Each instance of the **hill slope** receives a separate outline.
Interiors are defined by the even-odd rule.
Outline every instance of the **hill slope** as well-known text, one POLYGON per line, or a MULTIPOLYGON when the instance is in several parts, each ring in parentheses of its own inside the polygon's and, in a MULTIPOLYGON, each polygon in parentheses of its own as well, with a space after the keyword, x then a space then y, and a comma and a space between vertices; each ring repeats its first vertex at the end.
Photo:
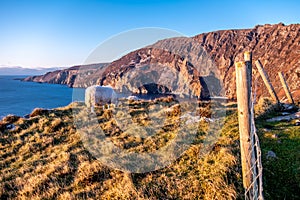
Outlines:
MULTIPOLYGON (((299 58, 300 52, 300 24, 294 24, 286 26, 283 24, 276 24, 274 25, 259 25, 251 29, 216 31, 213 32, 200 34, 193 37, 199 46, 203 47, 220 70, 220 78, 224 84, 226 96, 230 98, 236 98, 235 89, 235 75, 234 62, 242 59, 242 53, 247 50, 253 51, 253 60, 260 59, 269 75, 271 81, 274 85, 276 91, 281 99, 285 96, 276 73, 280 71, 284 72, 295 99, 300 99, 300 91, 299 87, 300 83, 300 62, 299 58)), ((193 65, 197 58, 188 60, 185 66, 182 65, 182 59, 166 52, 151 48, 149 52, 149 47, 137 50, 126 55, 120 59, 113 62, 109 65, 104 73, 102 68, 94 71, 90 74, 88 82, 84 82, 83 79, 77 79, 70 77, 73 73, 63 76, 59 73, 55 72, 52 79, 48 79, 49 73, 43 76, 31 77, 24 80, 31 81, 47 82, 56 83, 60 83, 75 87, 86 87, 93 84, 108 84, 115 85, 118 80, 122 78, 127 71, 141 64, 150 64, 159 61, 161 64, 173 67, 179 63, 179 66, 188 68, 189 64, 193 65)), ((257 77, 257 96, 268 96, 267 90, 264 86, 254 66, 254 77, 257 77)), ((160 41, 156 45, 167 46, 171 48, 175 45, 180 45, 173 38, 160 41)), ((121 84, 126 84, 123 80, 121 84)), ((84 69, 84 65, 81 69, 84 69)))
MULTIPOLYGON (((190 148, 181 155, 176 161, 165 167, 155 171, 144 173, 126 173, 104 165, 92 156, 82 141, 82 136, 74 125, 74 111, 85 107, 80 104, 74 103, 66 107, 49 110, 36 109, 27 119, 9 116, 0 121, 0 199, 96 199, 227 199, 244 199, 242 186, 239 147, 238 121, 234 106, 227 106, 228 115, 221 134, 211 151, 199 158, 203 143, 203 133, 200 129, 190 148)), ((300 126, 294 126, 295 121, 285 122, 265 122, 266 116, 256 121, 262 150, 262 157, 264 189, 264 195, 266 199, 299 199, 300 179, 299 158, 300 138, 299 134, 300 126), (275 156, 269 157, 269 151, 274 152, 275 156)), ((136 142, 130 138, 112 131, 111 109, 107 109, 98 116, 101 128, 108 131, 106 136, 113 141, 120 139, 116 144, 126 149, 137 148, 146 149, 150 145, 159 146, 167 140, 161 140, 160 135, 136 142)), ((138 119, 142 111, 132 112, 133 119, 138 119)), ((131 109, 140 109, 132 106, 131 109)), ((203 123, 200 127, 205 127, 203 123)))
MULTIPOLYGON (((83 105, 74 103, 67 107, 50 110, 35 110, 31 115, 31 119, 6 118, 0 124, 0 199, 22 198, 47 199, 154 199, 234 199, 242 196, 240 169, 238 158, 238 133, 229 131, 236 126, 236 121, 233 117, 228 119, 228 125, 212 152, 199 159, 202 144, 202 135, 200 131, 197 137, 188 150, 178 159, 173 163, 159 170, 146 173, 126 173, 104 165, 92 156, 82 142, 82 135, 75 129, 72 109, 83 109, 83 105), (15 129, 2 128, 8 124, 14 124, 15 129)), ((166 140, 153 137, 147 138, 136 146, 130 137, 124 137, 111 129, 114 118, 110 118, 111 109, 107 109, 99 115, 100 125, 104 130, 109 129, 107 137, 114 141, 118 138, 122 140, 115 145, 120 145, 124 148, 135 148, 151 146, 156 147, 166 140)), ((138 117, 140 111, 133 114, 133 118, 138 117)))

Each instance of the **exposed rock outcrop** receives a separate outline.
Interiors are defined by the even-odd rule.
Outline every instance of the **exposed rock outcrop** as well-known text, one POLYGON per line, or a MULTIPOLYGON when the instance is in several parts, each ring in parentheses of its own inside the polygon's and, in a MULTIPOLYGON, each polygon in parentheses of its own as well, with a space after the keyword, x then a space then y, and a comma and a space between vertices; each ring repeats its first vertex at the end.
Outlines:
MULTIPOLYGON (((284 92, 280 84, 279 78, 277 76, 277 71, 282 71, 286 77, 293 94, 296 99, 300 99, 300 78, 300 24, 294 24, 286 26, 281 23, 279 24, 271 25, 257 26, 252 29, 220 31, 202 34, 198 35, 194 37, 208 52, 219 68, 222 75, 225 86, 227 96, 234 98, 236 97, 235 90, 235 76, 234 61, 242 60, 241 55, 245 50, 249 50, 253 52, 253 60, 260 59, 265 68, 276 91, 280 98, 284 98, 284 92)), ((257 96, 269 96, 268 92, 257 72, 255 66, 253 66, 254 72, 254 80, 257 76, 257 96)), ((253 83, 255 88, 255 79, 253 83)))

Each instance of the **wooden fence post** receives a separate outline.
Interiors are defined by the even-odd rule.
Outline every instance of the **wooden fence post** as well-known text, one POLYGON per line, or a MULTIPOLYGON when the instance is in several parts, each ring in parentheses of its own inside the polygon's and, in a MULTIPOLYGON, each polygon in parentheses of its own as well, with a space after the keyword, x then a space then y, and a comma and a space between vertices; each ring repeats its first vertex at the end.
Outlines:
POLYGON ((251 53, 249 56, 244 54, 244 59, 245 57, 246 62, 239 62, 235 63, 236 75, 236 82, 238 109, 239 129, 240 137, 241 159, 242 167, 243 181, 243 185, 245 189, 249 188, 252 182, 251 165, 251 140, 250 136, 251 130, 251 94, 252 72, 252 66, 249 62, 251 58, 251 53))
POLYGON ((273 100, 278 104, 280 103, 278 98, 272 85, 267 74, 263 68, 263 67, 260 61, 258 60, 256 61, 255 62, 256 66, 266 86, 273 100))
POLYGON ((294 101, 291 94, 288 86, 285 79, 283 74, 282 72, 278 72, 279 77, 282 85, 284 89, 286 95, 289 101, 289 103, 294 104, 294 101))

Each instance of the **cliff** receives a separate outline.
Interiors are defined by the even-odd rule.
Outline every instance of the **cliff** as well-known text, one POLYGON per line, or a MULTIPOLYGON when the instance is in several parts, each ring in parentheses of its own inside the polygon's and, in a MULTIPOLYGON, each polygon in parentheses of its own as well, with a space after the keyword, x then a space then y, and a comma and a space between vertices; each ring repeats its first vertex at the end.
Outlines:
MULTIPOLYGON (((234 61, 242 60, 241 56, 245 50, 250 50, 253 54, 253 60, 260 59, 265 68, 276 91, 280 98, 284 97, 284 92, 280 84, 279 78, 277 76, 277 72, 282 71, 285 75, 288 83, 296 100, 300 98, 300 79, 299 81, 300 73, 300 24, 294 24, 286 26, 283 24, 277 24, 275 25, 271 25, 257 26, 252 29, 219 31, 197 35, 194 38, 200 42, 217 64, 222 75, 226 91, 227 96, 235 98, 235 74, 234 61)), ((253 85, 257 84, 256 91, 258 96, 269 96, 268 92, 256 70, 254 65, 254 80, 253 85)))
POLYGON ((96 71, 100 69, 101 69, 107 65, 107 63, 98 63, 100 64, 80 65, 71 67, 66 69, 53 71, 54 72, 49 72, 43 75, 26 77, 23 81, 27 81, 43 83, 62 84, 67 85, 70 87, 84 87, 84 85, 78 85, 79 81, 75 82, 78 84, 74 84, 76 79, 81 80, 85 80, 85 79, 96 71), (80 70, 80 76, 78 72, 78 71, 80 70))
MULTIPOLYGON (((200 34, 193 37, 197 46, 203 47, 218 68, 220 72, 219 76, 224 85, 226 96, 230 98, 236 98, 235 87, 235 71, 234 62, 242 60, 242 53, 247 50, 253 52, 253 60, 260 59, 270 77, 270 79, 280 99, 285 98, 284 92, 276 73, 280 71, 284 73, 290 88, 295 99, 300 100, 300 79, 300 62, 299 58, 300 52, 300 24, 285 25, 281 23, 273 25, 259 25, 251 29, 231 30, 214 31, 214 32, 200 34)), ((80 77, 75 73, 78 73, 78 67, 57 71, 40 76, 28 77, 24 81, 33 81, 55 83, 66 84, 72 87, 86 87, 93 84, 109 84, 119 89, 125 88, 137 92, 148 93, 147 88, 133 88, 134 83, 130 83, 126 74, 129 70, 136 69, 141 65, 149 65, 152 67, 157 67, 158 73, 160 68, 157 63, 171 68, 175 68, 182 72, 184 76, 189 77, 189 84, 192 84, 192 91, 187 91, 183 85, 179 85, 177 91, 178 92, 199 94, 203 89, 203 84, 200 83, 198 78, 203 76, 202 72, 198 73, 192 70, 195 64, 202 57, 197 55, 186 60, 182 57, 157 48, 163 46, 170 49, 180 45, 180 38, 172 38, 170 39, 162 40, 151 46, 134 51, 111 63, 104 69, 103 64, 80 67, 80 77)), ((253 85, 257 96, 269 96, 268 92, 256 70, 256 66, 253 66, 253 85)), ((198 48, 194 46, 190 48, 198 48)))

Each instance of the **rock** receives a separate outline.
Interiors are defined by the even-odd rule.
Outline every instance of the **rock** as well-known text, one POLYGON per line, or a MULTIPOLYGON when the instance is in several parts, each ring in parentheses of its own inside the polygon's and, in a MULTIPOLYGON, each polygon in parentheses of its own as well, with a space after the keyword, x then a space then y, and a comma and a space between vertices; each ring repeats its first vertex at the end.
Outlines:
POLYGON ((194 113, 188 112, 181 116, 180 117, 181 120, 185 121, 185 123, 186 125, 191 124, 198 123, 200 120, 200 116, 194 115, 194 113))
POLYGON ((279 137, 278 136, 277 134, 272 134, 271 138, 275 139, 279 137))
POLYGON ((186 125, 190 124, 194 124, 199 122, 200 120, 200 116, 192 116, 194 117, 190 117, 185 123, 186 125))
POLYGON ((299 118, 298 115, 299 115, 299 111, 298 113, 288 114, 290 115, 276 117, 269 119, 265 120, 268 122, 276 122, 285 121, 289 121, 299 118))
POLYGON ((282 113, 294 112, 298 110, 298 109, 295 105, 289 104, 282 104, 282 108, 285 112, 282 113))
POLYGON ((202 120, 208 123, 216 121, 214 119, 205 117, 201 117, 201 121, 202 120))
POLYGON ((188 125, 188 124, 192 124, 200 122, 208 122, 206 123, 214 122, 215 120, 210 118, 198 116, 196 115, 195 117, 192 113, 188 112, 181 116, 180 117, 181 120, 186 120, 185 124, 188 125))
POLYGON ((7 124, 6 127, 6 129, 10 130, 14 130, 16 128, 14 124, 7 124))
POLYGON ((271 130, 267 128, 263 128, 262 130, 266 132, 270 132, 271 130))
POLYGON ((136 101, 140 99, 136 96, 129 96, 125 99, 130 100, 136 101))
POLYGON ((281 115, 284 116, 291 114, 292 113, 286 112, 282 112, 281 115))
POLYGON ((268 151, 267 154, 266 158, 269 159, 274 159, 278 157, 276 155, 275 152, 271 151, 268 151))
POLYGON ((27 114, 23 116, 25 119, 29 119, 30 118, 30 114, 27 114))

